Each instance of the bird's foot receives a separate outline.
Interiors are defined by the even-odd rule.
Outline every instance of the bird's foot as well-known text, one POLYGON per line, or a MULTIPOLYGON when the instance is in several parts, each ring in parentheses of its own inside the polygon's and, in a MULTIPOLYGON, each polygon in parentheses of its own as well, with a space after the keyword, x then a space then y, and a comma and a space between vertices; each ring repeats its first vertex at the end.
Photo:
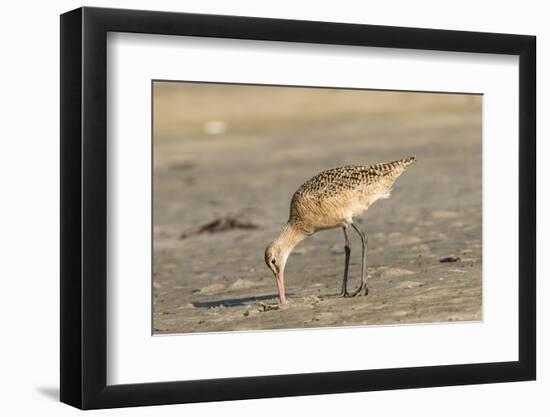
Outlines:
POLYGON ((367 296, 369 294, 369 290, 366 284, 361 283, 359 287, 349 295, 352 297, 365 295, 363 296, 367 296))
POLYGON ((351 295, 348 291, 343 289, 340 294, 340 297, 344 298, 352 296, 351 295))

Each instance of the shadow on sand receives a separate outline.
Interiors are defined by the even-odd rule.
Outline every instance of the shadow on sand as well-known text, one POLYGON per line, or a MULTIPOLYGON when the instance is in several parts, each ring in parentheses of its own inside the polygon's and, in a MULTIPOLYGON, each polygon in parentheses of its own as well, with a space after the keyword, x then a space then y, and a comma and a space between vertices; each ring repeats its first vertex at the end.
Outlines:
MULTIPOLYGON (((200 308, 230 307, 244 306, 255 302, 259 302, 269 300, 277 300, 278 296, 276 295, 265 295, 261 296, 248 297, 231 299, 199 302, 193 302, 193 306, 200 308)), ((291 296, 291 294, 287 294, 287 296, 291 296)))

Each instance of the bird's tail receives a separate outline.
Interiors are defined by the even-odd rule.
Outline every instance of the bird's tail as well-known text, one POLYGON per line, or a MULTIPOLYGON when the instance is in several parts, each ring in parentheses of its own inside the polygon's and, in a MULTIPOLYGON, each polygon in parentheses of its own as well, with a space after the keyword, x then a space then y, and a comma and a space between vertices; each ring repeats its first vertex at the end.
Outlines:
POLYGON ((416 156, 410 156, 410 157, 394 161, 390 163, 396 171, 401 171, 401 172, 405 171, 408 167, 416 162, 416 156))
POLYGON ((410 157, 401 159, 385 163, 374 165, 375 170, 379 171, 383 176, 388 176, 396 178, 402 174, 409 166, 416 162, 416 156, 412 156, 410 157))
POLYGON ((396 161, 392 162, 392 164, 394 164, 398 166, 402 166, 404 170, 405 169, 406 169, 410 166, 416 162, 416 156, 410 156, 407 158, 399 159, 396 161))
POLYGON ((412 156, 410 157, 401 159, 390 162, 375 165, 371 166, 375 173, 375 174, 379 175, 380 179, 385 186, 390 191, 393 184, 403 173, 409 166, 416 162, 416 156, 412 156))

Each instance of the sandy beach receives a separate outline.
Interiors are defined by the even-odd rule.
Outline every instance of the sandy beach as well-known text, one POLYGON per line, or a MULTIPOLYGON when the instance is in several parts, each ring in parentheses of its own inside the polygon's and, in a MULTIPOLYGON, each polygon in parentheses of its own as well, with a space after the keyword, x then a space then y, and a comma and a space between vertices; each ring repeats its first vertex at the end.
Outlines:
MULTIPOLYGON (((153 333, 176 333, 464 321, 482 320, 482 163, 481 96, 217 85, 178 83, 156 83, 154 99, 154 224, 153 333), (340 228, 321 232, 301 242, 290 256, 285 275, 289 304, 278 305, 276 281, 262 259, 266 245, 275 238, 287 219, 290 200, 295 190, 307 179, 328 168, 350 164, 365 165, 397 159, 415 154, 418 161, 397 181, 390 199, 378 201, 356 223, 369 237, 367 261, 370 293, 367 297, 339 298, 344 266, 344 237, 340 228)), ((353 233, 350 270, 351 290, 360 280, 360 240, 353 233)))

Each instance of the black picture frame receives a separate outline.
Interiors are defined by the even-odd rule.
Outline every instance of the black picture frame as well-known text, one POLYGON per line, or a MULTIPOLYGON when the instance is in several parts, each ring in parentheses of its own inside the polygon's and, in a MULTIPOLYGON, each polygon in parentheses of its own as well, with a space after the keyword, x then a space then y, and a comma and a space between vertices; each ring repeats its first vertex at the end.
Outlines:
POLYGON ((532 380, 536 378, 536 93, 536 38, 532 36, 274 19, 96 8, 85 7, 61 14, 61 310, 61 401, 82 409, 89 409, 321 394, 532 380), (120 32, 276 41, 516 55, 519 59, 519 348, 519 361, 370 370, 264 376, 108 386, 106 382, 107 368, 107 283, 107 180, 106 41, 108 32, 120 32))

